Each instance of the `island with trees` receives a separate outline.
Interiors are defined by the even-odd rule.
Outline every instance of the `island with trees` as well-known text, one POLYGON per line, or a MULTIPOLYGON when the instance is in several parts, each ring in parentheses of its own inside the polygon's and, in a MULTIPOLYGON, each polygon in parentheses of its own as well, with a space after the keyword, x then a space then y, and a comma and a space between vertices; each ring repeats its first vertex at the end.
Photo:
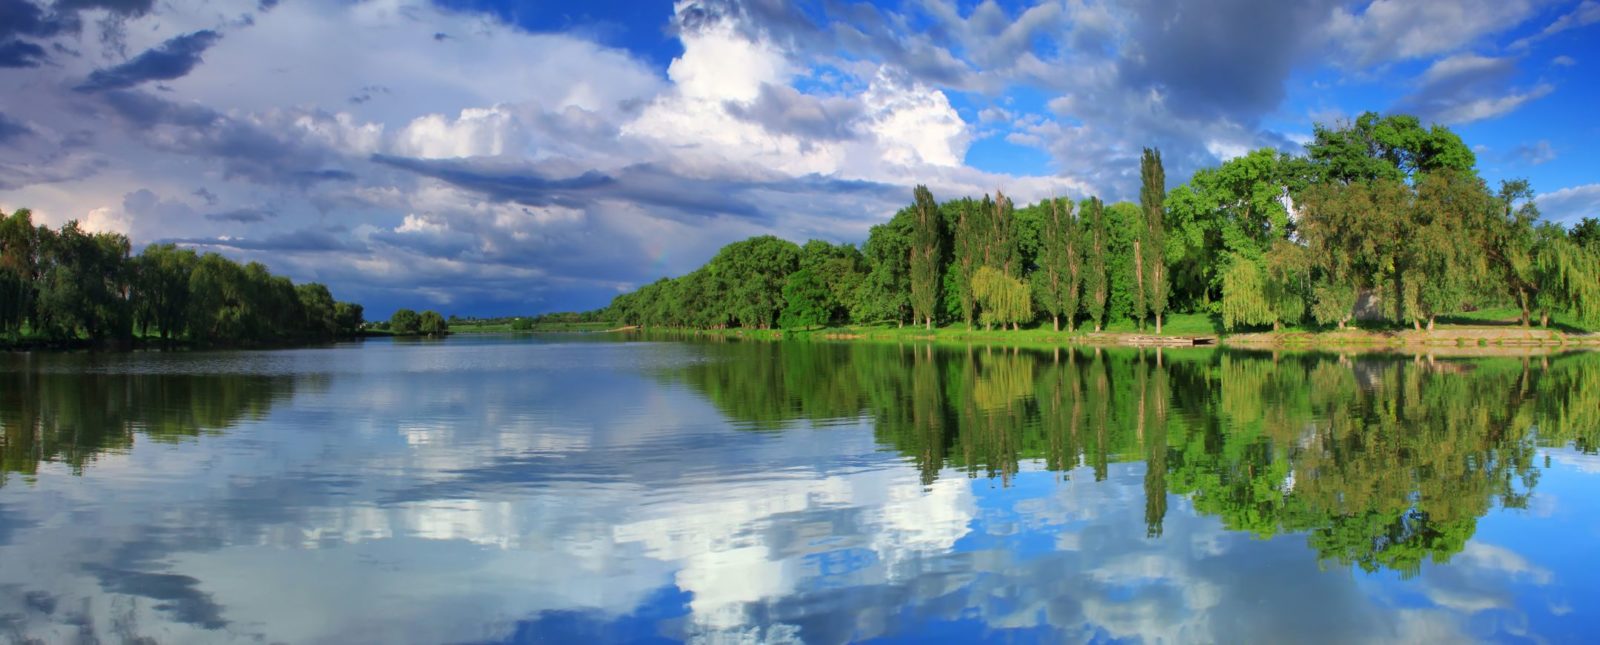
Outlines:
POLYGON ((1112 330, 1157 334, 1266 332, 1232 338, 1291 338, 1291 331, 1334 339, 1355 337, 1357 328, 1424 337, 1442 322, 1495 323, 1511 328, 1547 327, 1562 343, 1600 328, 1600 220, 1586 219, 1570 230, 1541 219, 1528 181, 1508 180, 1493 188, 1478 174, 1475 154, 1454 131, 1410 116, 1367 113, 1348 123, 1316 126, 1303 156, 1264 148, 1200 171, 1168 191, 1159 150, 1146 149, 1141 157, 1139 201, 1104 204, 1099 198, 1051 199, 1018 208, 1003 193, 938 202, 926 187, 915 188, 912 204, 872 230, 862 246, 813 240, 801 245, 768 235, 728 244, 700 269, 620 295, 605 309, 580 315, 643 328, 709 330, 831 330, 843 335, 870 333, 979 334, 1030 333, 1054 340, 1112 330))

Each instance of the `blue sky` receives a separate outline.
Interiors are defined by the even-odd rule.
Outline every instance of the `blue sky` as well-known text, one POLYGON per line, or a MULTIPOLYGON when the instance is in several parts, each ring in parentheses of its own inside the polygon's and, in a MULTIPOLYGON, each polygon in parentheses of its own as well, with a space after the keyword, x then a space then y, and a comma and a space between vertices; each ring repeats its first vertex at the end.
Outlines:
POLYGON ((1174 186, 1198 169, 1264 145, 1295 151, 1316 122, 1333 123, 1367 111, 1411 113, 1453 127, 1475 148, 1485 178, 1529 177, 1547 218, 1565 223, 1600 213, 1600 124, 1589 115, 1599 102, 1600 3, 1595 0, 1219 1, 787 2, 772 0, 532 2, 391 0, 327 1, 0 0, 0 208, 31 207, 41 222, 124 232, 137 244, 169 240, 268 264, 298 280, 319 280, 381 317, 398 305, 484 315, 592 308, 639 284, 692 270, 727 242, 758 234, 859 243, 925 182, 941 199, 1001 190, 1024 202, 1055 195, 1125 198, 1136 193, 1137 151, 1160 146, 1174 186))

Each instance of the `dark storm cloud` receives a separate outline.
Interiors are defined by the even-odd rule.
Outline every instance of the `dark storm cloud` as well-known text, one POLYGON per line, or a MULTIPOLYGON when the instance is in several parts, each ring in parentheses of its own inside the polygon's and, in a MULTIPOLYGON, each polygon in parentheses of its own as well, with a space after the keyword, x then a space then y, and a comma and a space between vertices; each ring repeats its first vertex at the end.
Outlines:
POLYGON ((361 252, 367 250, 365 246, 358 243, 346 241, 328 231, 319 229, 302 229, 291 232, 257 239, 245 238, 175 238, 160 240, 161 243, 171 243, 189 246, 229 248, 250 251, 298 252, 361 252))
POLYGON ((0 42, 0 68, 26 68, 37 67, 46 59, 44 49, 36 44, 18 40, 0 42))
POLYGON ((117 15, 126 16, 139 16, 147 13, 154 7, 154 0, 58 0, 54 7, 58 12, 65 11, 78 11, 92 9, 103 9, 117 15))
POLYGON ((763 127, 767 131, 795 135, 812 140, 842 140, 855 138, 854 123, 863 114, 863 107, 859 102, 844 98, 832 97, 819 97, 803 94, 788 86, 778 86, 764 83, 756 100, 749 103, 727 102, 724 108, 734 117, 763 127))
POLYGON ((345 170, 335 169, 324 169, 320 170, 299 171, 292 175, 303 183, 313 183, 327 181, 354 181, 358 177, 353 173, 345 170))
POLYGON ((750 193, 764 191, 787 193, 831 192, 836 193, 863 193, 875 196, 904 192, 904 188, 875 182, 842 180, 818 175, 798 177, 688 177, 656 164, 637 164, 609 172, 591 170, 571 177, 553 178, 530 165, 466 160, 435 160, 375 155, 372 161, 443 181, 501 202, 513 202, 531 206, 558 206, 582 209, 604 200, 628 202, 694 218, 726 215, 764 221, 776 216, 750 201, 750 193))
POLYGON ((203 30, 172 38, 124 63, 110 68, 94 71, 76 90, 82 92, 97 92, 130 88, 148 81, 177 79, 187 74, 200 63, 203 52, 216 43, 220 36, 216 31, 203 30))
MULTIPOLYGON (((120 39, 121 22, 130 17, 139 16, 149 12, 153 5, 153 0, 61 0, 48 7, 26 0, 0 0, 0 68, 37 67, 48 59, 44 46, 19 38, 48 39, 64 33, 79 33, 82 27, 79 12, 92 9, 106 10, 111 14, 101 21, 104 28, 103 38, 113 41, 120 39)), ((65 49, 58 43, 50 45, 59 51, 65 49)))
MULTIPOLYGON (((148 145, 171 152, 221 160, 227 176, 247 178, 261 183, 305 186, 327 181, 350 181, 356 176, 347 170, 327 166, 338 155, 321 144, 292 138, 293 128, 276 128, 259 122, 228 116, 203 106, 169 101, 145 92, 119 90, 102 93, 101 97, 114 114, 124 120, 130 135, 146 137, 148 145), (164 136, 152 136, 158 129, 164 136)), ((317 120, 331 120, 332 116, 314 111, 301 117, 317 120)))
POLYGON ((13 120, 5 115, 4 113, 0 113, 0 143, 5 143, 32 134, 32 129, 20 122, 13 120))
POLYGON ((203 217, 209 220, 221 222, 254 223, 263 221, 276 216, 276 213, 262 209, 243 208, 207 214, 203 217))
POLYGON ((1135 5, 1130 37, 1118 68, 1126 85, 1158 88, 1167 92, 1166 106, 1182 115, 1200 118, 1227 118, 1253 122, 1260 114, 1276 109, 1285 97, 1285 83, 1294 67, 1308 54, 1312 39, 1305 37, 1327 19, 1332 2, 1260 2, 1253 0, 1222 0, 1201 4, 1176 0, 1148 0, 1135 5))

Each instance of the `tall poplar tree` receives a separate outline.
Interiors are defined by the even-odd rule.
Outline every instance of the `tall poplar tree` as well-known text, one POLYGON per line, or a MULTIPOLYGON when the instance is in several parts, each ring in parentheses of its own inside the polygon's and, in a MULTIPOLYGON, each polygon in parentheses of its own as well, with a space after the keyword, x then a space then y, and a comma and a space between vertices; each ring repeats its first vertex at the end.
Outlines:
POLYGON ((1145 300, 1149 311, 1155 320, 1155 332, 1160 335, 1168 290, 1166 265, 1164 253, 1165 228, 1164 215, 1165 177, 1159 149, 1144 148, 1141 163, 1141 183, 1140 202, 1145 215, 1146 232, 1142 243, 1142 281, 1145 285, 1145 300))
POLYGON ((942 238, 942 219, 936 202, 927 187, 919 184, 914 191, 912 242, 909 261, 911 284, 911 302, 915 318, 923 320, 926 328, 931 330, 941 281, 942 238))
POLYGON ((1106 259, 1107 232, 1103 204, 1097 196, 1086 200, 1083 210, 1081 242, 1083 249, 1083 309, 1092 321, 1096 332, 1101 331, 1107 301, 1109 295, 1106 259))
POLYGON ((953 270, 956 274, 955 281, 964 321, 970 331, 973 327, 976 303, 972 290, 972 279, 981 265, 986 228, 984 224, 989 210, 987 197, 981 207, 970 198, 961 200, 954 241, 953 270))
POLYGON ((1076 226, 1070 201, 1051 198, 1040 228, 1037 268, 1033 275, 1041 306, 1052 315, 1053 330, 1060 331, 1061 316, 1066 316, 1068 332, 1072 331, 1074 318, 1078 308, 1081 267, 1076 241, 1076 226))

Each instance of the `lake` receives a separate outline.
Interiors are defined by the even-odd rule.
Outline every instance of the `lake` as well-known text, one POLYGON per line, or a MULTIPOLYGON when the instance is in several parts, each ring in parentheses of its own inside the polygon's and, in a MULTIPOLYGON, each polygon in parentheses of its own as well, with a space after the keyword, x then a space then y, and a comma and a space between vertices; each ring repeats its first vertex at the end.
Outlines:
POLYGON ((290 643, 1131 641, 1232 642, 1584 641, 1600 629, 1600 354, 1470 359, 1187 351, 1069 350, 626 339, 582 334, 358 343, 284 351, 0 355, 0 640, 290 643))

